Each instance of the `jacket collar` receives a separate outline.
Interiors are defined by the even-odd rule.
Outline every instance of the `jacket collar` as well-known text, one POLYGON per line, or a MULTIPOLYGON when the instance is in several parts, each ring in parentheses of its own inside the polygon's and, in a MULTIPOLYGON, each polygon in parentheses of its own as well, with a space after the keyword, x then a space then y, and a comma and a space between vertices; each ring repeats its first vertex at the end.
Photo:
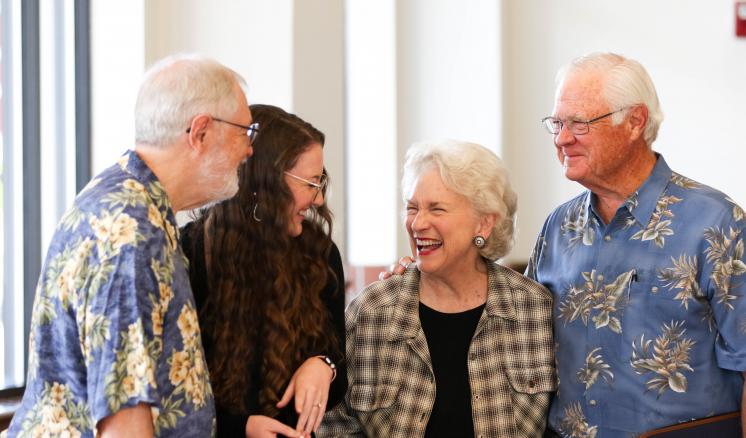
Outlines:
MULTIPOLYGON (((419 318, 419 288, 420 272, 413 263, 402 275, 401 280, 398 284, 398 289, 394 291, 397 295, 397 299, 393 303, 394 309, 391 322, 388 327, 387 340, 392 341, 398 341, 415 338, 423 332, 419 318)), ((505 268, 495 263, 485 260, 488 272, 488 293, 485 308, 485 312, 488 317, 498 317, 513 320, 517 319, 512 297, 511 286, 503 272, 505 268)))

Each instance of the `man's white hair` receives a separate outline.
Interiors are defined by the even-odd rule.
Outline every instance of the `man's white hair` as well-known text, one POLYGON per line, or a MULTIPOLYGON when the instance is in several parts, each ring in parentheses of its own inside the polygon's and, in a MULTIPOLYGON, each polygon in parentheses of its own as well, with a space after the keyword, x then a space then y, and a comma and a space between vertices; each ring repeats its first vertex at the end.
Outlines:
POLYGON ((245 88, 245 82, 236 72, 211 59, 195 54, 179 54, 162 59, 151 67, 145 74, 139 91, 135 108, 135 143, 163 147, 172 143, 189 128, 192 118, 199 114, 207 114, 217 117, 226 117, 238 111, 239 102, 236 98, 236 87, 245 88))
MULTIPOLYGON (((650 147, 657 137, 659 128, 664 118, 655 87, 647 71, 639 62, 614 53, 607 53, 595 52, 576 58, 559 70, 556 80, 558 94, 566 76, 579 72, 598 72, 604 76, 603 89, 603 96, 611 111, 641 104, 646 106, 648 111, 648 118, 643 135, 646 144, 650 147)), ((612 123, 617 124, 621 122, 626 112, 621 111, 612 116, 612 123)))

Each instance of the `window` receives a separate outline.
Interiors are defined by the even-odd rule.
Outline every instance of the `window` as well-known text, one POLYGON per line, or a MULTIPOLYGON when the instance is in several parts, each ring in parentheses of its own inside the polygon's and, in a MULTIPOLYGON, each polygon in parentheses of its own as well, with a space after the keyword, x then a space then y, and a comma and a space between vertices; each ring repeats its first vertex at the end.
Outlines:
POLYGON ((2 145, 0 156, 0 248, 0 276, 2 287, 0 294, 0 389, 23 386, 24 382, 31 309, 36 285, 45 251, 59 219, 72 200, 75 194, 90 177, 89 164, 88 31, 88 1, 0 0, 0 141, 2 145))

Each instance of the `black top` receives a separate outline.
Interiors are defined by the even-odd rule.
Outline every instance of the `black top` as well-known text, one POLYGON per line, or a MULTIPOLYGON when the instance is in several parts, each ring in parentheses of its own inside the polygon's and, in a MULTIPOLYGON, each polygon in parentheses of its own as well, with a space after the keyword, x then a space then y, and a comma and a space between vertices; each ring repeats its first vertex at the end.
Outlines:
POLYGON ((435 376, 436 390, 435 401, 424 437, 474 437, 468 366, 468 353, 470 344, 485 305, 461 313, 441 313, 420 303, 419 308, 420 321, 426 338, 435 376))
MULTIPOLYGON (((330 410, 343 399, 347 386, 346 368, 344 363, 345 343, 344 310, 345 310, 344 275, 342 260, 338 249, 333 242, 328 261, 330 267, 336 275, 336 279, 330 277, 320 296, 329 313, 339 345, 338 350, 342 356, 332 358, 337 367, 337 377, 332 383, 326 409, 330 410)), ((204 255, 204 234, 200 234, 192 241, 191 222, 181 229, 181 245, 186 256, 190 262, 190 277, 198 315, 204 304, 208 291, 206 269, 204 255)), ((257 390, 246 394, 247 409, 240 414, 234 414, 216 402, 217 437, 245 437, 245 427, 250 415, 260 414, 257 390)), ((298 418, 294 408, 293 400, 274 418, 294 428, 298 418)), ((210 336, 203 332, 202 338, 208 364, 213 351, 210 336)), ((257 360, 251 367, 252 381, 261 381, 260 364, 257 360)), ((322 351, 317 354, 328 354, 322 351)))

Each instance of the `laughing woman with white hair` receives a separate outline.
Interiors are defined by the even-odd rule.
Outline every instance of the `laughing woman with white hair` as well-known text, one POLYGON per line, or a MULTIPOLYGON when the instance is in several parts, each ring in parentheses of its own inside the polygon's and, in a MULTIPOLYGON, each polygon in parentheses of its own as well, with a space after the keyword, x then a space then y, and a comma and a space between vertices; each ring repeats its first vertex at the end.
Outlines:
POLYGON ((401 189, 406 207, 405 224, 415 262, 402 274, 368 286, 346 311, 348 389, 344 402, 326 415, 317 436, 424 437, 482 436, 499 437, 537 437, 543 434, 551 392, 556 389, 552 332, 552 299, 546 288, 496 263, 512 246, 517 199, 500 158, 484 147, 471 143, 444 141, 415 144, 408 150, 401 189))

